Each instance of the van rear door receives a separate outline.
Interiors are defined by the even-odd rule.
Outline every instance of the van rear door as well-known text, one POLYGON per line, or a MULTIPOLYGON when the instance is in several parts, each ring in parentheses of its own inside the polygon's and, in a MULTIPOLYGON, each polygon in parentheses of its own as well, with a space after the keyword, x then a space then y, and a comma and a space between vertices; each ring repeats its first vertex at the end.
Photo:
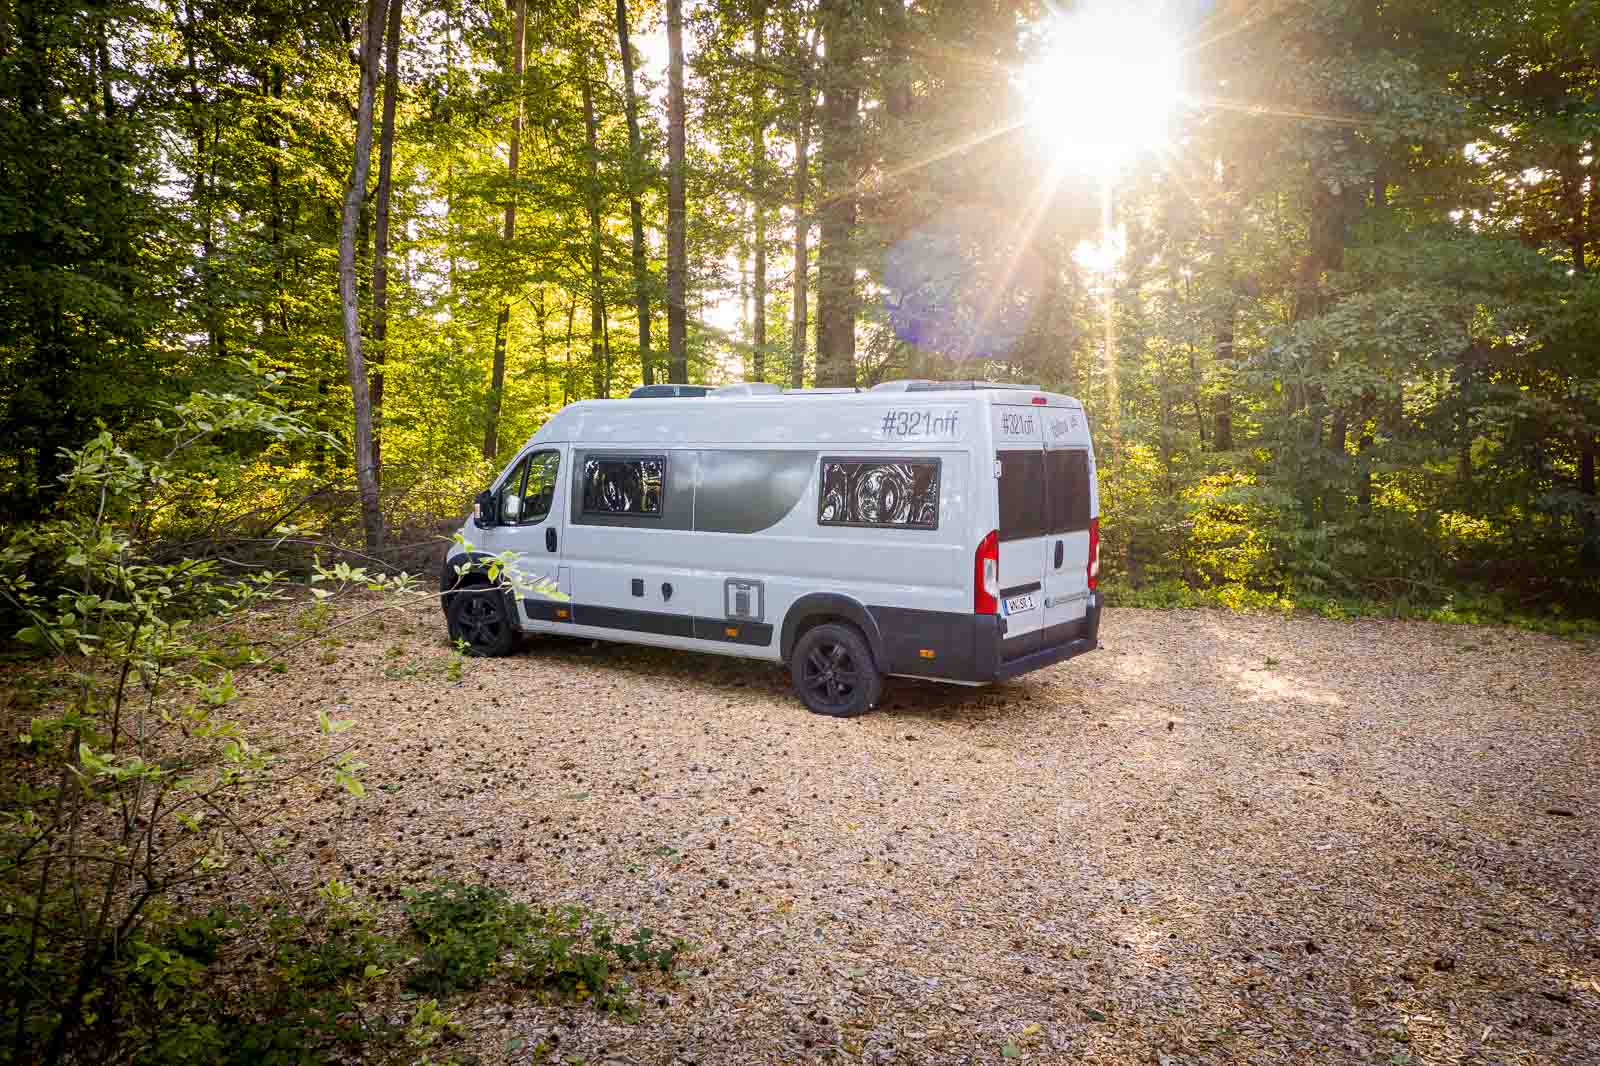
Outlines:
POLYGON ((1088 571, 1092 509, 1092 467, 1085 416, 1080 409, 1052 407, 1043 414, 1048 424, 1045 464, 1048 506, 1043 606, 1045 611, 1043 645, 1050 646, 1076 637, 1079 624, 1086 614, 1089 602, 1088 571))
POLYGON ((998 465, 1000 613, 1005 621, 1001 657, 1007 661, 1040 649, 1045 620, 1043 580, 1049 518, 1046 494, 1046 456, 1042 415, 1045 409, 1025 404, 996 403, 992 408, 993 430, 998 465))

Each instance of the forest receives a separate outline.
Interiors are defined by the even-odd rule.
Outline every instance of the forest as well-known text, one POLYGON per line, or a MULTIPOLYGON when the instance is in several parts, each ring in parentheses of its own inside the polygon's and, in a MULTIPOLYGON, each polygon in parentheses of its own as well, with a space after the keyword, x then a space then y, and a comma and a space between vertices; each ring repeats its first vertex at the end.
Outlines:
POLYGON ((1600 5, 1583 0, 0 0, 0 1063, 585 1062, 973 1061, 1103 1051, 1082 1061, 1579 1061, 1595 1029, 1593 797, 1593 649, 1600 607, 1600 5), (658 384, 863 388, 898 378, 1027 383, 1082 399, 1095 437, 1107 648, 1038 678, 983 691, 924 685, 846 729, 796 715, 772 669, 562 645, 492 663, 447 642, 433 575, 476 492, 564 405, 658 384))
POLYGON ((275 444, 241 433, 213 448, 207 498, 162 518, 174 539, 262 536, 285 512, 376 553, 458 513, 500 460, 560 405, 657 381, 865 386, 898 376, 1026 381, 1081 397, 1098 429, 1110 587, 1157 602, 1221 596, 1231 605, 1463 604, 1504 611, 1591 610, 1600 553, 1595 461, 1600 430, 1600 151, 1596 14, 1588 2, 1234 1, 1076 9, 1026 2, 638 2, 432 0, 65 3, 11 0, 0 6, 0 426, 0 490, 9 519, 26 523, 52 512, 65 458, 101 427, 119 435, 198 388, 249 389, 262 373, 283 375, 276 397, 317 435, 275 444))

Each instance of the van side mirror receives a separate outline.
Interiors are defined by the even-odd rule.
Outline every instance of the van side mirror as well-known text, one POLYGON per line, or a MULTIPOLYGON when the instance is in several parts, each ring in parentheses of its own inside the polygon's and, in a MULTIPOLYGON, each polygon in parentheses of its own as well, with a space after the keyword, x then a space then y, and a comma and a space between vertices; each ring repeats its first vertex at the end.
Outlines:
POLYGON ((492 492, 486 489, 478 494, 475 500, 475 512, 477 525, 486 528, 498 524, 498 516, 496 512, 496 499, 492 492))

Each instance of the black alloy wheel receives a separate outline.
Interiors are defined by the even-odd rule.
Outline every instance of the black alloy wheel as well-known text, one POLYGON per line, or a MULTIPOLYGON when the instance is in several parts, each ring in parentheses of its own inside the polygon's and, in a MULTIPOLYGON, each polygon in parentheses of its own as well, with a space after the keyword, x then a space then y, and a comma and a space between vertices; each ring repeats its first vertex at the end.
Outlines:
POLYGON ((812 712, 835 717, 848 717, 864 713, 876 704, 881 694, 882 681, 864 637, 852 626, 839 623, 827 623, 807 631, 796 645, 791 664, 793 681, 802 701, 812 712))
POLYGON ((501 589, 471 588, 455 592, 448 613, 450 640, 465 642, 468 654, 479 657, 505 656, 514 648, 516 629, 510 613, 508 596, 501 589))

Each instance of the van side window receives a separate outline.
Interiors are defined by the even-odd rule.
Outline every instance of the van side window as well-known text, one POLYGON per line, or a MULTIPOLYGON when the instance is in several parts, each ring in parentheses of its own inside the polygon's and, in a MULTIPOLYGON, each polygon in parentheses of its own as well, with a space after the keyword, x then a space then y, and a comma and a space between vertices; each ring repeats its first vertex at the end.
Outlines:
POLYGON ((885 458, 858 459, 823 457, 819 493, 818 524, 823 525, 860 526, 932 530, 938 527, 940 467, 939 459, 885 458))
POLYGON ((526 458, 517 464, 501 483, 498 492, 497 509, 498 521, 502 524, 516 524, 524 520, 523 487, 528 464, 526 458))
POLYGON ((621 514, 659 517, 662 512, 663 483, 666 465, 666 456, 618 457, 590 455, 584 459, 582 508, 585 514, 621 514))
POLYGON ((1084 531, 1090 528, 1090 490, 1087 452, 1081 449, 1051 450, 1047 455, 1048 494, 1050 517, 1050 534, 1055 535, 1084 531))
POLYGON ((533 524, 543 522, 548 516, 553 504, 560 459, 560 452, 547 451, 535 453, 529 457, 522 509, 522 523, 533 524))

